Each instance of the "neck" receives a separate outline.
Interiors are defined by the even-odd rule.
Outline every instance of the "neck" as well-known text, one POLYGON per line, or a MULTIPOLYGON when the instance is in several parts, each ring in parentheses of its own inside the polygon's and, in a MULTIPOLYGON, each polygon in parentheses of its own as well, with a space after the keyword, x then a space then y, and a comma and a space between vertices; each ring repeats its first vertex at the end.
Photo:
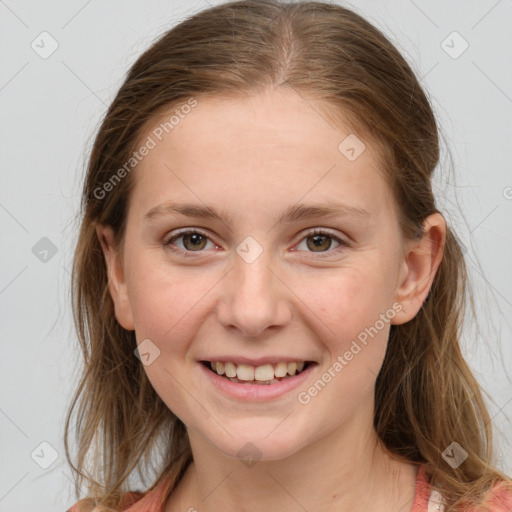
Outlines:
POLYGON ((361 431, 361 425, 354 422, 304 447, 289 457, 278 460, 260 460, 251 465, 222 454, 199 434, 189 430, 189 434, 194 460, 188 468, 173 498, 173 503, 179 502, 180 506, 167 507, 165 511, 197 509, 203 512, 213 512, 218 510, 244 512, 267 512, 271 510, 314 510, 318 512, 345 510, 353 512, 410 510, 414 499, 416 476, 416 467, 393 459, 385 452, 373 428, 361 431))

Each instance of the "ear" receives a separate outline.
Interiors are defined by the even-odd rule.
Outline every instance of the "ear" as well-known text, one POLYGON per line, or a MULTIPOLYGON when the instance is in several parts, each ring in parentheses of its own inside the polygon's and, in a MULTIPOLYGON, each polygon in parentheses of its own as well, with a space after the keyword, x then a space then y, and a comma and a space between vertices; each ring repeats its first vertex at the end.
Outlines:
POLYGON ((390 323, 399 325, 407 322, 415 317, 428 295, 437 271, 442 260, 446 236, 446 223, 441 213, 434 213, 425 219, 423 224, 424 232, 420 240, 407 241, 404 260, 401 266, 399 284, 395 296, 395 301, 401 304, 402 308, 390 323))
POLYGON ((135 330, 132 310, 129 298, 128 291, 124 273, 123 265, 114 243, 114 234, 111 226, 96 224, 96 230, 104 255, 107 269, 109 290, 115 307, 115 312, 116 318, 121 326, 127 330, 135 330))

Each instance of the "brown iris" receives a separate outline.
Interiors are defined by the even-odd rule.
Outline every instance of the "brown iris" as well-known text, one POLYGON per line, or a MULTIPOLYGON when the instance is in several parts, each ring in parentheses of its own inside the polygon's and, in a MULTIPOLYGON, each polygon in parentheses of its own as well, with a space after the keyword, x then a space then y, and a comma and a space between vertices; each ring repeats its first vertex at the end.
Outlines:
POLYGON ((191 233, 182 235, 183 239, 183 243, 184 247, 188 250, 199 250, 203 249, 206 243, 207 239, 206 237, 198 233, 191 233), (190 246, 188 246, 187 241, 190 241, 190 246))
POLYGON ((315 249, 329 249, 331 245, 331 237, 327 235, 317 234, 318 235, 309 236, 307 244, 308 248, 313 250, 315 252, 322 252, 315 249), (313 240, 312 244, 309 240, 313 240))

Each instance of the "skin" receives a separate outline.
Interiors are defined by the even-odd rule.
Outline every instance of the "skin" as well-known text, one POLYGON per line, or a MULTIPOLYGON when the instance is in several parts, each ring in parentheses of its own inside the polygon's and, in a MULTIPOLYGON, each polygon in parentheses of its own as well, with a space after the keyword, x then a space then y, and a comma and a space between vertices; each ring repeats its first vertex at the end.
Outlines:
POLYGON ((374 385, 385 355, 390 326, 412 320, 426 298, 442 256, 446 230, 444 218, 438 213, 425 219, 425 234, 419 242, 403 239, 380 159, 371 140, 359 136, 367 148, 352 162, 337 149, 352 129, 328 121, 317 101, 291 91, 273 90, 242 98, 205 98, 137 165, 123 246, 116 254, 110 227, 96 225, 109 273, 109 289, 115 305, 116 318, 125 329, 135 330, 138 344, 148 338, 160 349, 160 356, 144 368, 158 395, 187 426, 194 460, 166 505, 166 512, 194 508, 205 511, 338 510, 395 512, 412 509, 417 467, 390 457, 379 443, 373 427, 374 385), (281 354, 318 362, 306 385, 268 402, 254 403, 224 396, 201 374, 198 360, 221 353, 259 356, 281 354), (298 402, 297 393, 308 389, 341 356, 364 329, 372 325, 395 304, 402 308, 307 405, 298 402), (298 202, 316 205, 336 201, 369 211, 367 219, 340 215, 276 224, 274 219, 288 207, 298 202), (231 216, 225 222, 170 214, 145 222, 145 212, 168 200, 210 206, 231 216), (174 240, 174 247, 193 254, 188 258, 163 245, 180 228, 197 228, 208 237, 197 248, 182 237, 174 240), (249 235, 264 249, 260 256, 249 265, 235 249, 249 235), (261 458, 249 468, 236 454, 248 441, 258 448, 261 458), (316 250, 308 228, 323 228, 349 245, 343 246, 331 238, 323 239, 316 250))

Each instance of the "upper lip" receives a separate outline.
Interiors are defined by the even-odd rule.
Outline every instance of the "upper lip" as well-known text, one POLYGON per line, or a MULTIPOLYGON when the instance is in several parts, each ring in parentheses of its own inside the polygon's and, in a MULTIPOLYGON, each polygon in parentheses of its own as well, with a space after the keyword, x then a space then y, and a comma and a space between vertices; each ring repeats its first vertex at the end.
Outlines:
POLYGON ((298 362, 302 361, 315 363, 312 359, 308 359, 299 357, 281 356, 269 356, 257 358, 250 358, 238 355, 236 356, 231 356, 227 355, 225 356, 216 356, 206 357, 200 360, 202 361, 215 362, 231 362, 237 364, 245 364, 255 366, 261 366, 267 364, 275 364, 281 362, 298 362))

